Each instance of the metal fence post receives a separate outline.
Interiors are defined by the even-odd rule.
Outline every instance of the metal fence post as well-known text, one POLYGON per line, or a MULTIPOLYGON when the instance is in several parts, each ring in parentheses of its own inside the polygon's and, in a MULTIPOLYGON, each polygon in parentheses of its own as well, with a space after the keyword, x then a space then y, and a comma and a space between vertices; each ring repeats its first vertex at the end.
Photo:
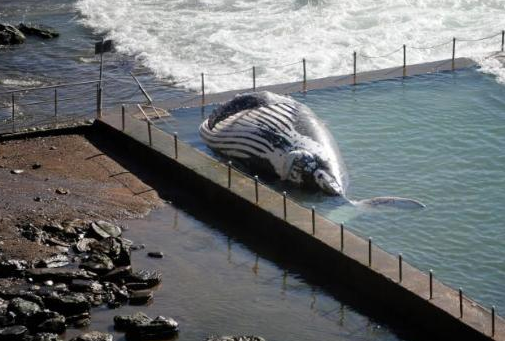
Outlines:
POLYGON ((255 202, 257 205, 259 201, 258 184, 258 177, 256 174, 254 177, 255 193, 255 202))
POLYGON ((407 45, 403 44, 403 77, 407 76, 406 75, 406 46, 407 45))
POLYGON ((373 238, 369 237, 368 242, 368 266, 371 267, 372 265, 372 239, 373 238))
POLYGON ((399 265, 399 283, 401 283, 403 278, 403 262, 403 258, 402 253, 399 253, 398 257, 399 265))
POLYGON ((454 36, 453 40, 452 55, 452 70, 456 69, 455 68, 455 53, 456 43, 456 39, 454 36))
POLYGON ((357 56, 356 51, 354 51, 353 54, 353 83, 355 86, 356 82, 356 66, 357 60, 356 62, 357 56))
POLYGON ((174 147, 175 155, 175 159, 178 159, 178 133, 176 132, 174 132, 174 147))
POLYGON ((342 222, 340 225, 340 247, 342 253, 344 249, 344 225, 342 222))
POLYGON ((286 191, 284 191, 282 192, 283 198, 283 212, 284 220, 288 219, 287 218, 287 201, 286 203, 287 199, 287 195, 286 191))
POLYGON ((122 104, 121 112, 122 118, 122 130, 124 133, 125 129, 125 106, 126 105, 122 104))
POLYGON ((252 68, 253 85, 253 90, 255 93, 256 89, 256 69, 254 65, 252 68))
POLYGON ((303 91, 306 92, 307 88, 307 82, 306 65, 306 59, 304 58, 302 59, 303 69, 303 91))
POLYGON ((204 73, 201 73, 201 84, 202 100, 202 107, 205 103, 205 86, 204 73))
POLYGON ((149 142, 149 146, 152 147, 152 138, 151 125, 151 121, 149 120, 147 120, 148 136, 149 142))
POLYGON ((429 271, 429 299, 431 300, 433 297, 433 271, 431 268, 429 271))
POLYGON ((56 124, 58 120, 58 94, 57 89, 54 89, 54 113, 56 124))
POLYGON ((15 131, 15 95, 13 92, 11 97, 12 109, 12 133, 16 132, 15 131))
POLYGON ((102 91, 101 84, 97 84, 97 118, 101 118, 102 116, 102 91))
POLYGON ((493 338, 495 335, 495 307, 494 304, 491 308, 491 334, 493 338))
POLYGON ((505 38, 505 30, 502 30, 502 35, 501 48, 501 52, 504 52, 505 38))
POLYGON ((231 188, 231 173, 232 161, 228 161, 228 188, 231 188))
POLYGON ((459 289, 459 306, 460 314, 460 318, 463 318, 463 291, 461 287, 459 289))
POLYGON ((312 235, 315 235, 315 206, 312 206, 311 209, 312 226, 312 235))

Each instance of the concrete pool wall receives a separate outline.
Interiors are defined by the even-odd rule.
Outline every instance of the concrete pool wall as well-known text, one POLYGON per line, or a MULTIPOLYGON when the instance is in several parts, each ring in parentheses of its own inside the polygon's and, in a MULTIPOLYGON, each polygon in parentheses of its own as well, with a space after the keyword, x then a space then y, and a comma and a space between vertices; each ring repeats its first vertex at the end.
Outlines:
POLYGON ((496 316, 494 337, 492 337, 492 317, 490 311, 463 296, 461 306, 459 292, 433 279, 433 296, 430 300, 429 276, 402 261, 402 279, 400 283, 399 259, 368 242, 316 213, 312 225, 312 212, 287 198, 285 211, 283 195, 259 183, 256 195, 255 180, 231 168, 231 185, 228 189, 228 176, 230 169, 222 163, 180 141, 177 142, 177 160, 175 156, 175 140, 173 136, 151 126, 151 147, 146 123, 125 114, 125 129, 123 133, 121 115, 106 115, 95 123, 95 128, 110 137, 145 167, 151 167, 166 172, 167 185, 175 183, 191 193, 195 200, 210 207, 216 214, 230 216, 243 221, 243 225, 236 227, 244 233, 258 235, 268 243, 274 245, 306 266, 321 274, 333 285, 346 285, 381 314, 390 315, 430 334, 432 339, 505 340, 505 324, 502 318, 496 316))

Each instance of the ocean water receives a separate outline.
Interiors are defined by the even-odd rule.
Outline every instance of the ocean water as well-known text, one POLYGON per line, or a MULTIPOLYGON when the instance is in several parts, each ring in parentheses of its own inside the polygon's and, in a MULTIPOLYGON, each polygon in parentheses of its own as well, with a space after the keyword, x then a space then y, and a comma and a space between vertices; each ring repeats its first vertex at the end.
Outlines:
POLYGON ((501 82, 505 81, 505 71, 499 57, 486 58, 490 52, 499 50, 501 46, 501 30, 505 28, 505 2, 501 0, 343 0, 339 1, 319 0, 170 0, 120 0, 114 1, 92 0, 78 0, 76 6, 83 17, 81 21, 96 32, 116 40, 120 52, 134 56, 158 76, 176 80, 185 87, 198 90, 200 86, 199 73, 205 71, 207 92, 251 87, 251 66, 257 66, 258 85, 295 81, 302 78, 301 58, 306 58, 308 78, 352 73, 352 51, 358 52, 357 69, 361 71, 401 65, 404 55, 399 51, 383 58, 366 58, 384 56, 406 44, 408 64, 450 58, 452 53, 451 38, 457 37, 456 55, 478 59, 484 71, 496 74, 501 82), (477 39, 489 36, 494 38, 475 42, 464 42, 459 39, 477 39), (430 50, 422 48, 443 44, 430 50))
MULTIPOLYGON (((423 210, 376 209, 361 210, 348 206, 340 206, 340 200, 320 194, 307 193, 282 183, 272 182, 267 184, 284 191, 308 207, 314 205, 318 211, 336 222, 341 222, 363 237, 373 237, 374 243, 394 254, 402 252, 405 260, 425 271, 432 269, 437 278, 456 288, 462 287, 464 292, 486 306, 495 305, 501 313, 505 312, 505 293, 502 288, 505 281, 505 223, 505 190, 505 86, 497 83, 494 76, 483 74, 473 69, 377 82, 348 87, 309 91, 305 94, 298 93, 293 96, 313 109, 334 135, 347 166, 350 180, 348 195, 351 199, 364 199, 376 196, 391 195, 417 199, 428 206, 423 210)), ((207 107, 203 118, 200 108, 175 110, 171 119, 156 125, 169 132, 177 131, 181 139, 208 153, 212 154, 198 136, 197 127, 213 108, 207 107)))

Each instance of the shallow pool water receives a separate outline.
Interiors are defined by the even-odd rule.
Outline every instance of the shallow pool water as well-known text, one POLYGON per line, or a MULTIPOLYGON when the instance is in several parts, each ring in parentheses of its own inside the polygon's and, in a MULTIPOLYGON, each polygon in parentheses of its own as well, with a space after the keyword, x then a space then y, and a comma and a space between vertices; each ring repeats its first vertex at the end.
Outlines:
MULTIPOLYGON (((465 293, 487 306, 496 305, 499 312, 505 312, 505 292, 502 287, 505 282, 505 178, 505 87, 497 83, 493 77, 469 69, 450 73, 442 73, 363 84, 353 87, 333 88, 293 94, 296 99, 308 105, 323 120, 335 137, 346 162, 350 178, 349 197, 353 199, 363 199, 375 196, 392 195, 418 199, 428 206, 422 210, 373 210, 361 211, 348 207, 338 207, 336 199, 317 194, 308 194, 279 183, 269 183, 275 187, 284 189, 306 206, 315 205, 318 211, 338 222, 342 221, 360 235, 373 237, 375 243, 393 253, 402 252, 405 260, 424 270, 432 269, 437 278, 455 287, 462 287, 465 293)), ((181 138, 202 150, 211 153, 202 143, 197 133, 197 127, 213 108, 208 106, 202 116, 201 108, 175 110, 171 119, 157 124, 166 131, 178 131, 181 138)))
MULTIPOLYGON (((250 248, 240 239, 221 232, 227 223, 214 219, 197 219, 171 205, 152 213, 146 218, 125 222, 129 228, 124 235, 139 244, 146 244, 146 249, 133 252, 132 261, 134 269, 156 269, 163 273, 163 283, 155 292, 153 304, 146 306, 125 306, 116 310, 101 308, 93 311, 91 325, 86 329, 112 332, 115 340, 124 340, 124 334, 113 330, 113 315, 131 314, 140 310, 153 317, 160 315, 173 317, 180 323, 180 334, 174 339, 181 340, 201 341, 212 335, 259 335, 270 341, 297 340, 336 340, 354 341, 377 340, 381 341, 402 340, 402 331, 392 330, 337 299, 320 286, 312 284, 291 266, 282 266, 259 245, 257 250, 250 248), (147 251, 164 251, 165 257, 161 259, 147 258, 147 251)), ((64 339, 69 339, 83 330, 68 330, 64 339)))

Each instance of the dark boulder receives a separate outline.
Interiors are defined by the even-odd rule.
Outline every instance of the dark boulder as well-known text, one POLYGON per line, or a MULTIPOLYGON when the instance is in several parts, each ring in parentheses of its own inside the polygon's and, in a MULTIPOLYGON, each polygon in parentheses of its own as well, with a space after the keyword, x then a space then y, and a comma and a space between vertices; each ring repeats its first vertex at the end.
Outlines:
POLYGON ((256 336, 246 335, 248 336, 218 336, 220 337, 212 336, 207 338, 206 341, 266 341, 264 338, 256 336))
POLYGON ((25 324, 28 319, 32 316, 43 310, 38 304, 19 298, 13 298, 9 303, 7 310, 10 312, 14 313, 16 317, 16 321, 21 324, 25 324))
POLYGON ((0 24, 0 45, 8 45, 23 44, 26 39, 26 38, 22 32, 15 27, 11 25, 5 24, 0 24))
POLYGON ((132 305, 142 305, 149 304, 153 299, 153 292, 149 290, 139 290, 137 291, 132 291, 130 294, 129 299, 129 303, 132 305))
POLYGON ((124 266, 118 267, 101 277, 101 280, 109 282, 120 283, 124 283, 126 278, 129 278, 132 273, 132 267, 128 265, 129 266, 124 266))
POLYGON ((98 274, 105 274, 109 272, 114 269, 114 263, 106 254, 92 253, 86 261, 80 264, 80 267, 98 274))
POLYGON ((86 333, 85 333, 71 339, 70 341, 111 341, 113 340, 113 336, 111 334, 94 331, 86 333))
POLYGON ((42 332, 44 333, 38 333, 33 337, 32 341, 61 341, 61 340, 57 334, 52 333, 48 333, 42 332))
POLYGON ((130 245, 125 239, 114 237, 107 237, 100 241, 89 245, 90 249, 93 254, 104 254, 111 258, 116 266, 126 266, 132 264, 130 259, 131 255, 130 245))
POLYGON ((64 316, 56 312, 46 309, 33 315, 29 320, 27 324, 31 331, 41 332, 54 333, 59 334, 63 333, 66 329, 66 320, 64 316))
POLYGON ((72 290, 76 292, 85 292, 90 293, 99 294, 103 292, 103 286, 99 282, 91 280, 73 279, 69 287, 71 291, 72 290))
POLYGON ((28 24, 20 23, 17 28, 23 33, 27 35, 32 35, 45 39, 49 39, 54 38, 59 36, 58 32, 52 28, 46 26, 40 25, 28 24))
POLYGON ((147 323, 138 324, 131 328, 126 332, 126 338, 129 340, 159 340, 171 338, 178 333, 178 324, 173 318, 167 318, 160 316, 147 323))
POLYGON ((91 249, 91 245, 96 242, 96 239, 92 238, 84 238, 80 240, 74 245, 74 249, 78 252, 81 253, 85 252, 89 252, 91 249))
POLYGON ((138 312, 132 315, 118 315, 114 317, 114 327, 119 330, 128 331, 133 329, 137 326, 142 324, 146 324, 152 321, 152 319, 142 312, 138 312))
POLYGON ((88 312, 82 312, 82 313, 74 315, 68 316, 66 318, 68 326, 69 325, 71 325, 76 328, 82 328, 90 325, 91 320, 90 319, 90 313, 88 312))
POLYGON ((57 312, 66 316, 77 315, 84 312, 89 312, 91 306, 87 299, 82 293, 56 294, 54 294, 45 298, 44 300, 47 308, 57 312))
POLYGON ((148 252, 148 254, 147 255, 152 258, 163 258, 164 256, 163 252, 159 251, 154 251, 156 252, 148 252))
POLYGON ((99 220, 101 221, 96 221, 92 223, 91 222, 91 227, 90 231, 92 236, 100 240, 105 238, 112 237, 118 237, 120 236, 122 232, 121 228, 111 223, 105 221, 99 220))
POLYGON ((161 273, 155 270, 141 270, 139 271, 134 272, 125 280, 129 283, 140 283, 145 284, 146 287, 149 288, 153 287, 161 283, 162 277, 161 273))
POLYGON ((22 275, 22 271, 27 268, 28 268, 28 264, 25 260, 7 259, 1 258, 0 261, 0 278, 11 277, 18 277, 22 275))
POLYGON ((28 335, 28 329, 24 326, 20 325, 17 325, 9 327, 0 330, 0 340, 3 341, 25 341, 28 335))
POLYGON ((97 277, 97 274, 92 272, 81 269, 57 268, 37 268, 35 269, 29 269, 25 270, 25 276, 31 278, 37 282, 42 282, 48 280, 52 280, 56 282, 63 282, 68 283, 75 279, 92 279, 97 277))

